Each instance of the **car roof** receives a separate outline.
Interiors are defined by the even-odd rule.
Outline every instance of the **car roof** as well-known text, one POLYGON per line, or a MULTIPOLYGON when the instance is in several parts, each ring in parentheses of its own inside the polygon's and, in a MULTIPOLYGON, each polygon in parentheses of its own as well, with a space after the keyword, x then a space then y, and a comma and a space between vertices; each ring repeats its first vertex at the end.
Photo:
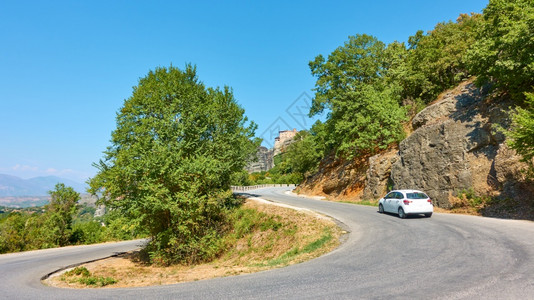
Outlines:
POLYGON ((410 193, 418 192, 421 193, 425 193, 419 190, 404 189, 402 190, 393 190, 390 192, 395 192, 410 193))

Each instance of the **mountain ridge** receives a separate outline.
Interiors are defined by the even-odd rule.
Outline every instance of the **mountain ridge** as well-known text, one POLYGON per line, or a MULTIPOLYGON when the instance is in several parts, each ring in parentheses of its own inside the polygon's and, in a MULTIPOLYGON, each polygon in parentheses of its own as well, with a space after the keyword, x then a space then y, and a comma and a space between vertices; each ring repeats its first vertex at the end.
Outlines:
POLYGON ((55 176, 42 176, 25 179, 16 176, 5 174, 0 174, 0 197, 10 197, 33 196, 48 196, 48 191, 53 190, 57 183, 63 183, 67 186, 71 187, 76 191, 80 193, 85 193, 86 189, 86 184, 77 182, 72 180, 55 176))

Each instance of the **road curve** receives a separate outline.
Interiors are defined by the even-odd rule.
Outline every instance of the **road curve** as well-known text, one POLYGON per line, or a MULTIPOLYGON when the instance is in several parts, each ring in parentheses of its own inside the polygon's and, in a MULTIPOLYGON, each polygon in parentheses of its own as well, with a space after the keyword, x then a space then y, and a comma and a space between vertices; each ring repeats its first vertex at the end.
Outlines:
POLYGON ((74 263, 98 258, 137 247, 140 242, 134 241, 110 244, 52 249, 13 254, 0 255, 0 298, 13 299, 174 299, 281 299, 299 298, 328 299, 492 299, 534 299, 534 222, 518 221, 445 214, 434 214, 432 218, 417 218, 401 219, 395 216, 377 213, 377 208, 316 200, 286 195, 284 188, 269 188, 253 191, 256 195, 269 200, 306 208, 328 215, 340 221, 349 232, 348 238, 338 249, 317 259, 284 268, 251 274, 163 286, 119 289, 87 289, 81 290, 52 288, 40 284, 40 277, 54 270, 74 263))

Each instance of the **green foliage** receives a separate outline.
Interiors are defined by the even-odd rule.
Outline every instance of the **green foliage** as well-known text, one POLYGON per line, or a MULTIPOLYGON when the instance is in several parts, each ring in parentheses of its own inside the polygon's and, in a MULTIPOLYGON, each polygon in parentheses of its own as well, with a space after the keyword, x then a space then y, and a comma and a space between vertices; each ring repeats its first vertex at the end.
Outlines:
POLYGON ((400 50, 396 50, 401 53, 396 57, 405 57, 405 64, 399 62, 389 67, 388 76, 403 87, 402 98, 420 99, 426 103, 433 101, 438 94, 445 90, 454 86, 470 75, 468 71, 466 55, 469 48, 475 41, 477 30, 481 24, 481 15, 477 14, 467 15, 462 13, 456 22, 439 23, 425 36, 421 30, 409 38, 409 48, 405 54, 400 50))
POLYGON ((101 223, 97 221, 86 221, 84 222, 74 223, 72 226, 72 232, 69 238, 70 244, 92 244, 101 242, 105 240, 106 228, 103 228, 101 223))
POLYGON ((310 114, 314 115, 328 109, 334 112, 338 102, 344 102, 348 100, 346 94, 356 90, 360 87, 366 85, 372 85, 379 81, 384 70, 383 60, 385 45, 374 37, 364 34, 363 35, 349 36, 349 40, 345 43, 343 47, 339 47, 325 59, 322 55, 318 55, 314 61, 310 61, 309 65, 313 76, 317 77, 315 98, 313 100, 310 114))
POLYGON ((95 208, 84 205, 80 206, 76 204, 80 196, 72 188, 66 187, 62 184, 58 184, 55 190, 50 192, 52 199, 49 205, 44 208, 35 208, 15 209, 5 208, 6 212, 0 222, 0 253, 14 252, 48 248, 68 245, 89 244, 115 240, 123 240, 146 236, 145 232, 133 228, 139 228, 131 224, 131 221, 122 216, 119 211, 114 210, 104 216, 103 220, 93 218, 95 208))
POLYGON ((253 181, 250 178, 249 173, 245 170, 243 168, 243 170, 236 172, 232 174, 230 180, 230 184, 236 186, 245 186, 254 185, 253 181))
POLYGON ((321 54, 309 63, 312 74, 317 78, 314 98, 310 112, 311 116, 324 111, 329 111, 328 117, 322 128, 323 155, 335 150, 337 154, 348 158, 374 153, 399 141, 404 137, 402 124, 407 121, 407 108, 412 116, 444 90, 452 87, 469 76, 467 60, 467 51, 476 38, 483 19, 477 14, 467 15, 463 14, 454 22, 439 23, 428 35, 420 31, 408 38, 408 48, 404 43, 396 42, 387 45, 373 37, 365 34, 353 36, 341 47, 332 52, 326 60, 321 54))
POLYGON ((0 253, 24 251, 29 250, 47 248, 67 245, 71 243, 71 239, 73 218, 77 212, 77 203, 80 197, 71 187, 66 187, 63 183, 56 184, 55 190, 49 192, 51 198, 50 202, 45 208, 44 214, 38 211, 27 209, 26 211, 10 213, 0 224, 0 253))
POLYGON ((530 0, 490 0, 488 6, 483 10, 484 23, 478 31, 476 41, 470 49, 468 55, 468 63, 472 72, 478 76, 477 81, 480 85, 490 82, 495 83, 497 88, 509 93, 515 98, 522 99, 524 92, 529 91, 534 84, 534 37, 534 2, 530 0))
POLYGON ((404 136, 402 122, 406 120, 406 110, 398 105, 399 100, 398 95, 394 89, 388 88, 381 90, 377 90, 371 86, 365 86, 353 93, 353 101, 348 101, 340 104, 340 110, 344 113, 340 113, 335 122, 336 134, 342 137, 342 141, 338 148, 341 153, 347 153, 349 157, 369 152, 374 153, 377 149, 385 149, 388 145, 401 140, 404 136))
POLYGON ((295 137, 293 143, 289 145, 284 154, 284 159, 287 163, 288 167, 292 172, 300 174, 304 176, 310 175, 316 171, 320 160, 323 156, 323 152, 320 145, 319 145, 316 137, 307 131, 300 131, 295 137))
POLYGON ((130 218, 126 217, 123 212, 118 209, 113 209, 106 213, 103 218, 103 221, 105 225, 105 235, 104 240, 129 240, 127 239, 146 237, 148 234, 147 230, 140 225, 140 219, 130 218))
POLYGON ((72 187, 66 187, 63 183, 59 183, 55 186, 55 190, 49 192, 51 198, 50 203, 46 206, 47 212, 47 218, 45 223, 49 231, 47 232, 55 243, 60 246, 64 246, 68 244, 71 231, 72 220, 78 208, 77 204, 80 198, 79 193, 75 192, 72 187))
POLYGON ((127 217, 147 228, 152 238, 148 248, 154 260, 163 264, 209 260, 216 255, 216 243, 225 224, 224 205, 231 197, 229 185, 232 174, 241 171, 258 145, 258 141, 252 141, 256 124, 246 125, 247 120, 244 116, 244 111, 236 102, 229 87, 222 89, 206 88, 197 78, 195 68, 187 64, 184 72, 174 67, 156 69, 140 80, 131 97, 127 99, 117 116, 117 129, 112 133, 111 146, 106 150, 104 159, 97 166, 99 173, 90 180, 91 193, 102 193, 104 203, 110 208, 120 210, 127 217))
POLYGON ((318 78, 316 83, 315 94, 310 111, 311 116, 326 109, 330 111, 325 125, 327 133, 327 144, 336 149, 343 155, 351 157, 375 151, 401 139, 403 135, 401 123, 406 120, 404 109, 400 107, 400 87, 396 85, 391 85, 384 79, 387 74, 387 66, 394 63, 387 60, 386 46, 375 38, 367 35, 351 36, 344 46, 337 49, 329 55, 326 61, 322 55, 317 56, 315 60, 310 63, 312 74, 318 78))
POLYGON ((515 112, 512 116, 512 126, 510 130, 507 134, 509 138, 508 142, 509 146, 517 151, 530 166, 530 171, 529 173, 530 177, 534 178, 534 167, 533 163, 534 155, 534 93, 526 93, 525 108, 517 107, 515 112))
POLYGON ((71 276, 74 275, 87 277, 90 276, 90 273, 88 269, 84 267, 77 267, 69 271, 65 272, 66 277, 67 276, 71 276))
POLYGON ((478 32, 477 40, 470 49, 468 55, 469 66, 474 74, 478 75, 477 84, 493 83, 497 89, 510 95, 513 99, 518 100, 518 104, 525 107, 518 107, 516 113, 512 115, 513 123, 511 130, 507 135, 510 139, 508 144, 523 156, 524 160, 530 164, 530 176, 534 176, 534 167, 532 167, 532 159, 534 155, 534 97, 532 93, 527 93, 532 91, 534 84, 534 1, 530 0, 491 0, 484 10, 484 21, 478 32))
POLYGON ((94 217, 95 211, 96 213, 96 208, 92 206, 89 206, 86 202, 82 205, 77 206, 79 207, 77 214, 74 218, 76 222, 85 221, 92 221, 94 217))
POLYGON ((96 276, 92 276, 90 272, 87 268, 83 267, 78 267, 66 272, 61 276, 60 280, 70 283, 78 283, 89 286, 97 286, 101 287, 114 284, 118 282, 116 279, 109 277, 96 276))
POLYGON ((469 188, 470 189, 465 189, 457 192, 457 197, 453 197, 451 200, 451 209, 464 211, 470 213, 475 213, 480 211, 494 202, 493 198, 486 196, 481 196, 477 195, 473 189, 469 188))
POLYGON ((12 252, 21 251, 25 249, 27 239, 25 233, 26 221, 29 219, 29 215, 20 213, 12 213, 0 223, 0 253, 12 252))

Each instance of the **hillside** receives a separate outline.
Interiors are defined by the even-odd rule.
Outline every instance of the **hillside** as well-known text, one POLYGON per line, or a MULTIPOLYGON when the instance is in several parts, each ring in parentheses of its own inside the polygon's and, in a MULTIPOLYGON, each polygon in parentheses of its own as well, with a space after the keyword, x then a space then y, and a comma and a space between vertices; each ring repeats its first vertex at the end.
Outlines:
POLYGON ((534 210, 531 204, 534 193, 534 185, 526 179, 523 171, 527 166, 514 151, 507 147, 504 135, 496 127, 508 128, 510 124, 509 111, 512 103, 505 98, 498 99, 473 85, 471 81, 465 81, 453 89, 441 94, 434 102, 416 115, 411 121, 408 129, 411 133, 395 147, 376 155, 351 161, 327 158, 322 161, 319 172, 308 178, 299 188, 299 192, 306 194, 327 196, 331 198, 357 201, 365 199, 377 199, 385 194, 388 189, 414 188, 424 190, 431 196, 438 207, 451 208, 455 205, 456 197, 468 191, 476 196, 491 199, 483 211, 485 215, 532 219, 534 210))

